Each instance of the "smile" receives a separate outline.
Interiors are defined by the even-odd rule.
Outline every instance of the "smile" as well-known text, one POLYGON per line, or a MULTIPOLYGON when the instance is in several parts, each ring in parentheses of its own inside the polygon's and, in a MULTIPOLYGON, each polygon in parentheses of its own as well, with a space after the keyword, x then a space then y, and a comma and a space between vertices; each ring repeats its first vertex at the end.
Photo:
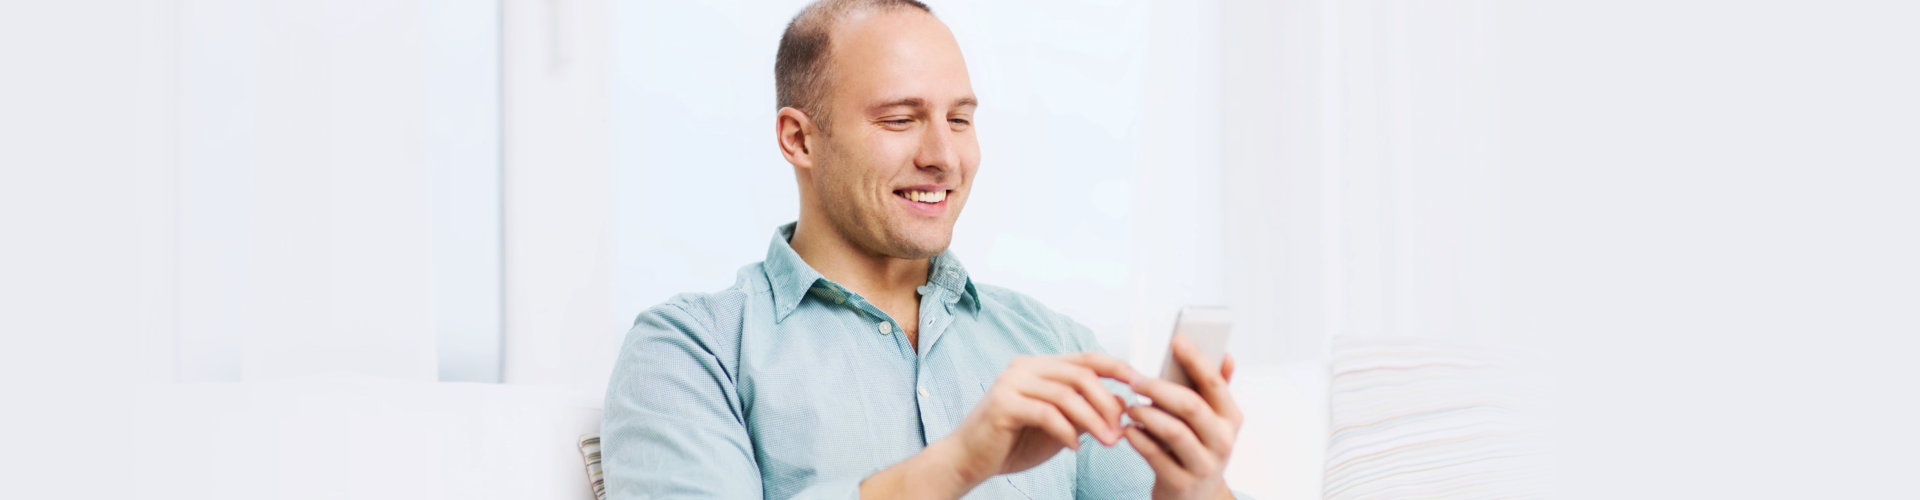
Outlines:
POLYGON ((921 190, 902 190, 893 192, 897 195, 911 201, 927 204, 936 204, 945 201, 949 190, 943 190, 923 191, 921 190))

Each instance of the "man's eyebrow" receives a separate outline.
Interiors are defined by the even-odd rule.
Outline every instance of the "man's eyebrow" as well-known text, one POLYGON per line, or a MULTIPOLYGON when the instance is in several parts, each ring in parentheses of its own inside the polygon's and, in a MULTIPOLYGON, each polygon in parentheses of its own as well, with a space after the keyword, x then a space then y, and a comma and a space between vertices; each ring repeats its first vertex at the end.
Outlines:
MULTIPOLYGON (((925 108, 927 103, 925 99, 914 97, 906 97, 904 98, 892 99, 876 103, 868 107, 869 112, 879 111, 895 107, 925 108)), ((956 100, 952 107, 956 108, 965 107, 977 107, 978 103, 976 97, 968 96, 956 100)))
POLYGON ((907 97, 879 102, 868 107, 869 111, 877 111, 889 108, 905 106, 905 107, 924 108, 926 103, 924 99, 913 97, 907 97))

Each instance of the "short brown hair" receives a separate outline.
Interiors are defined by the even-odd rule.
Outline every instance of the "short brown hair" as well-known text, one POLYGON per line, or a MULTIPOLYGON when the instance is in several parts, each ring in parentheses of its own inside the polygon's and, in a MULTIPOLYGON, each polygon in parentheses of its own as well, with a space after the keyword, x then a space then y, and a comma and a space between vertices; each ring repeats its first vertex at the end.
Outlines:
POLYGON ((922 2, 914 0, 820 0, 806 7, 790 21, 781 38, 776 54, 775 75, 777 109, 792 107, 808 115, 823 132, 827 129, 827 111, 822 104, 829 84, 827 70, 831 48, 830 32, 839 22, 856 13, 911 8, 931 14, 931 9, 922 2))

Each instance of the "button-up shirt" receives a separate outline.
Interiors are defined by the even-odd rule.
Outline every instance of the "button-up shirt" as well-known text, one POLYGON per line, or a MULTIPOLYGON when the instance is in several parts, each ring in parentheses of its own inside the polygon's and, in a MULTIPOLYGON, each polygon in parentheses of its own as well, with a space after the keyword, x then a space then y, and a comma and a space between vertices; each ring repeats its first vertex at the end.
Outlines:
MULTIPOLYGON (((952 432, 1008 363, 1016 356, 1061 354, 1101 350, 1089 329, 1023 295, 1005 289, 974 283, 951 252, 932 257, 927 283, 920 288, 918 348, 905 337, 901 324, 863 297, 826 278, 803 261, 788 244, 794 224, 777 229, 764 261, 741 268, 734 286, 714 293, 683 294, 640 314, 623 343, 608 389, 602 431, 604 475, 609 498, 621 500, 648 498, 857 498, 861 480, 912 455, 952 432)), ((1080 451, 1067 449, 1033 469, 994 477, 974 488, 967 498, 1148 498, 1155 475, 1139 454, 1124 442, 1110 448, 1083 434, 1080 451)), ((1118 396, 1134 398, 1120 383, 1106 381, 1118 396)))

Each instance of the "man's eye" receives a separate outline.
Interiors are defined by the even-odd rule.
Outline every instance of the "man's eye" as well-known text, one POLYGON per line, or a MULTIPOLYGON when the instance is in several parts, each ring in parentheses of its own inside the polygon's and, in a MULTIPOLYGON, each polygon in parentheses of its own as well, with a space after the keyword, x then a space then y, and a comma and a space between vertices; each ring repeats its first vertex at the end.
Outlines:
POLYGON ((957 119, 951 119, 950 121, 955 124, 960 125, 966 125, 970 124, 969 120, 955 118, 957 119))
POLYGON ((909 119, 896 119, 892 120, 886 120, 885 123, 896 125, 906 125, 911 124, 913 120, 909 119))

